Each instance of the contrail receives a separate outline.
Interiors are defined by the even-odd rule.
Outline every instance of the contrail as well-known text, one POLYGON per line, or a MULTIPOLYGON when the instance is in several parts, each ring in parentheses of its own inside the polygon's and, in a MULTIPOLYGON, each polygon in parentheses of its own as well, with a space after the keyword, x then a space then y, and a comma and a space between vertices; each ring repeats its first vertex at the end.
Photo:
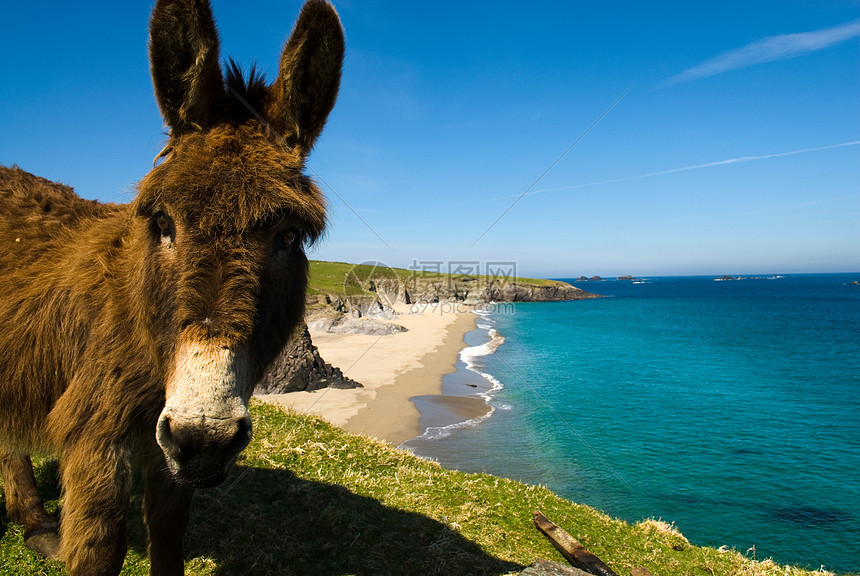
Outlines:
POLYGON ((626 182, 689 171, 702 169, 725 165, 755 161, 796 155, 814 152, 860 145, 860 141, 850 141, 837 144, 763 155, 740 157, 659 171, 621 178, 598 181, 562 187, 534 190, 528 194, 534 194, 570 190, 607 184, 626 182))
POLYGON ((555 192, 573 190, 609 184, 627 182, 665 175, 732 164, 803 154, 812 152, 828 150, 860 145, 860 141, 850 141, 843 143, 763 155, 741 157, 658 171, 620 178, 597 181, 554 188, 547 188, 528 191, 524 194, 514 194, 459 203, 451 206, 469 206, 534 195, 546 192, 555 192))

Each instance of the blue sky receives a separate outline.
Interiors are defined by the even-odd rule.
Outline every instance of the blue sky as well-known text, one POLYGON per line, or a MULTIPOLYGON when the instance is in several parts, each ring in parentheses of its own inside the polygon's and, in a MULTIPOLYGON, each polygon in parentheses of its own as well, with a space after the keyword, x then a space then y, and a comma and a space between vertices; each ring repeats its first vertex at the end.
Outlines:
MULTIPOLYGON (((335 2, 346 29, 347 53, 339 101, 308 165, 330 199, 331 218, 328 236, 311 250, 311 258, 357 262, 376 260, 399 267, 455 262, 516 262, 519 274, 536 276, 794 273, 860 270, 860 1, 698 2, 421 2, 346 0, 335 2)), ((83 197, 126 202, 165 141, 165 132, 153 98, 146 52, 149 3, 48 2, 5 5, 0 30, 0 161, 73 186, 83 197)), ((213 1, 223 52, 247 67, 253 61, 273 78, 280 50, 302 2, 213 1)))

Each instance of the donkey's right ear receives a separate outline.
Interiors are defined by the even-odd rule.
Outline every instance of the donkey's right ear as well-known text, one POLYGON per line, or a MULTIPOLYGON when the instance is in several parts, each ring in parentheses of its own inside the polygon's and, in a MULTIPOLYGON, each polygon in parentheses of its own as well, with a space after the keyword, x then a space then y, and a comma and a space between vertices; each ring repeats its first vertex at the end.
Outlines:
POLYGON ((153 10, 150 23, 150 58, 151 72, 157 101, 172 135, 196 129, 206 129, 218 122, 224 97, 223 81, 219 60, 219 42, 209 0, 158 0, 153 10))

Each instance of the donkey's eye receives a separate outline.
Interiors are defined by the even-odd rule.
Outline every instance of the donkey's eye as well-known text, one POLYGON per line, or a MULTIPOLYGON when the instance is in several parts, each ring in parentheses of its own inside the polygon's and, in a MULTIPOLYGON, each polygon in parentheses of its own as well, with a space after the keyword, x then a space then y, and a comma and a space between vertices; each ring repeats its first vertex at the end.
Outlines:
POLYGON ((170 233, 170 222, 166 215, 162 212, 156 216, 156 222, 163 236, 170 233))
POLYGON ((299 239, 299 235, 297 231, 292 229, 289 229, 282 233, 280 237, 279 244, 279 249, 284 250, 289 250, 293 248, 297 243, 299 239))
POLYGON ((159 236, 161 241, 169 243, 173 241, 174 233, 173 223, 170 217, 163 211, 159 211, 154 214, 152 218, 156 232, 159 236))

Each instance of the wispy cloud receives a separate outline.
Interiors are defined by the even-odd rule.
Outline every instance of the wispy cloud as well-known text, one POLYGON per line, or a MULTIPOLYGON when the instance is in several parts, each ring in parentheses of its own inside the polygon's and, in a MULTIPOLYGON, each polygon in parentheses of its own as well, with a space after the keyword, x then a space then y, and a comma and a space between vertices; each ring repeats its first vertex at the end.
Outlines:
POLYGON ((667 85, 683 83, 762 63, 791 58, 830 47, 841 42, 860 36, 860 19, 829 28, 809 32, 771 36, 719 55, 687 70, 668 80, 667 85))

